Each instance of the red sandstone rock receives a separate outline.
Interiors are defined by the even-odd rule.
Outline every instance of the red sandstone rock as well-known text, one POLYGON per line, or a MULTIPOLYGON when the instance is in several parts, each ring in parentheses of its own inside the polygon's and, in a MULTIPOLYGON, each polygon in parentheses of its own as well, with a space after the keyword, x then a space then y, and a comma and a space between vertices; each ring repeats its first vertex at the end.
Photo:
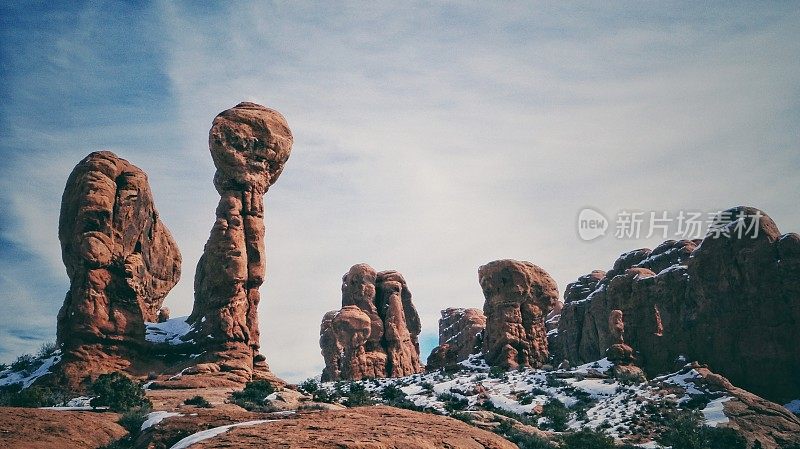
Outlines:
POLYGON ((557 286, 554 280, 541 268, 529 262, 522 262, 511 260, 498 260, 479 267, 479 280, 485 297, 484 312, 487 320, 483 345, 483 350, 487 363, 507 368, 522 366, 542 367, 549 359, 547 336, 544 320, 558 300, 557 286))
POLYGON ((267 375, 268 367, 262 355, 258 354, 259 336, 257 309, 260 299, 259 288, 264 280, 265 266, 263 196, 279 176, 290 154, 293 138, 285 119, 277 112, 257 104, 244 102, 219 114, 214 120, 209 136, 209 146, 216 169, 214 184, 221 197, 216 212, 217 219, 198 265, 195 277, 195 300, 193 312, 187 321, 195 327, 190 337, 207 352, 202 361, 218 363, 222 371, 242 381, 247 381, 260 372, 267 375))
POLYGON ((180 277, 181 255, 168 230, 159 219, 145 172, 110 152, 93 152, 76 166, 68 179, 62 199, 59 226, 62 255, 70 281, 70 289, 58 316, 57 340, 65 355, 59 369, 73 389, 85 376, 94 377, 105 372, 126 369, 144 345, 145 321, 156 321, 164 298, 180 277))
POLYGON ((586 300, 567 303, 560 317, 559 334, 563 355, 573 363, 584 363, 601 358, 614 340, 604 323, 613 308, 625 314, 625 341, 639 352, 639 365, 650 375, 672 371, 679 355, 702 361, 743 388, 780 403, 800 397, 800 352, 796 349, 800 336, 800 237, 796 234, 781 235, 773 221, 755 208, 738 207, 722 213, 729 218, 718 224, 726 233, 708 235, 699 246, 695 241, 668 241, 653 251, 642 250, 622 256, 586 300), (757 230, 741 237, 736 233, 737 225, 757 230), (737 219, 739 212, 751 218, 737 219), (751 217, 762 214, 759 220, 751 217))
POLYGON ((320 335, 320 344, 326 365, 322 376, 324 380, 354 379, 388 377, 401 377, 421 372, 418 338, 421 328, 419 317, 411 299, 411 294, 403 277, 396 271, 375 272, 368 264, 356 264, 343 276, 342 293, 342 310, 328 312, 322 320, 320 335))
POLYGON ((449 308, 441 311, 441 317, 439 321, 439 345, 432 352, 427 361, 426 369, 433 370, 453 366, 469 357, 472 353, 479 353, 481 349, 483 332, 486 325, 486 318, 482 311, 477 309, 449 308))

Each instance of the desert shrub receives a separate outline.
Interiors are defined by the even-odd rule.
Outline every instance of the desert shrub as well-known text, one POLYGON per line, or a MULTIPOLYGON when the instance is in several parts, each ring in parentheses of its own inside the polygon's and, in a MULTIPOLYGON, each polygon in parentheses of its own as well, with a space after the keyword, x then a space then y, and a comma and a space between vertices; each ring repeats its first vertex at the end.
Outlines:
POLYGON ((466 398, 460 397, 450 393, 442 393, 436 398, 440 401, 444 403, 444 408, 449 412, 459 411, 463 410, 467 408, 469 404, 468 400, 466 398))
POLYGON ((348 389, 347 398, 343 404, 349 407, 354 407, 367 405, 371 405, 372 401, 368 392, 363 384, 356 382, 351 382, 348 389))
POLYGON ((37 353, 36 357, 42 359, 50 357, 55 354, 58 349, 58 347, 55 342, 46 342, 41 345, 37 353))
POLYGON ((142 424, 147 420, 147 416, 153 409, 148 405, 145 406, 133 408, 123 413, 118 421, 119 424, 128 431, 131 436, 137 435, 140 433, 142 424))
POLYGON ((501 425, 495 428, 495 432, 499 434, 516 445, 521 449, 555 449, 556 447, 547 440, 538 436, 520 431, 513 428, 510 421, 504 421, 501 425))
POLYGON ((394 385, 388 385, 383 389, 381 393, 382 399, 388 402, 395 401, 399 399, 403 399, 407 396, 401 389, 394 385))
POLYGON ((43 386, 31 386, 22 390, 22 383, 15 383, 0 388, 0 406, 19 407, 27 407, 31 408, 56 406, 66 401, 66 394, 61 390, 54 388, 43 386))
POLYGON ((473 420, 473 416, 472 415, 468 413, 460 412, 457 411, 452 413, 449 416, 455 419, 457 419, 468 424, 472 424, 473 420))
POLYGON ((490 378, 501 379, 507 377, 507 374, 505 369, 499 366, 492 366, 490 369, 488 374, 490 378))
POLYGON ((299 384, 299 388, 305 392, 312 395, 319 389, 319 386, 315 379, 310 378, 299 384))
POLYGON ((710 401, 708 398, 702 395, 697 395, 692 397, 681 405, 683 408, 700 410, 706 407, 710 401))
POLYGON ((332 393, 323 388, 320 388, 312 394, 312 397, 315 402, 333 403, 338 401, 342 396, 337 392, 332 393))
POLYGON ((433 392, 434 388, 433 384, 429 382, 423 382, 418 385, 423 389, 423 391, 430 393, 433 392))
POLYGON ((202 396, 197 395, 184 401, 184 405, 193 405, 200 408, 212 408, 211 403, 202 396))
POLYGON ((656 440, 662 445, 685 449, 747 449, 748 445, 743 436, 732 428, 712 427, 703 425, 701 414, 696 411, 684 411, 668 418, 665 431, 656 440))
POLYGON ((561 449, 615 449, 614 439, 606 435, 602 431, 586 430, 580 430, 580 431, 564 435, 563 439, 564 445, 561 449))
POLYGON ((563 380, 558 378, 553 375, 549 374, 545 375, 546 384, 548 387, 555 388, 559 388, 567 386, 567 383, 563 380))
POLYGON ((567 423, 569 420, 569 410, 562 402, 557 399, 553 398, 543 405, 541 416, 548 419, 547 426, 551 429, 557 431, 565 431, 567 427, 567 423))
POLYGON ((263 406, 266 397, 275 392, 274 386, 266 380, 255 380, 247 383, 243 390, 234 392, 231 395, 231 401, 235 404, 250 411, 256 410, 263 406))
POLYGON ((90 402, 91 407, 97 407, 106 406, 113 411, 122 412, 141 407, 147 407, 151 405, 139 383, 135 382, 125 375, 119 372, 114 372, 101 375, 91 385, 90 390, 95 397, 90 402))
POLYGON ((24 372, 29 375, 35 368, 34 367, 36 359, 33 355, 29 354, 24 354, 19 356, 11 365, 11 370, 15 372, 24 372))

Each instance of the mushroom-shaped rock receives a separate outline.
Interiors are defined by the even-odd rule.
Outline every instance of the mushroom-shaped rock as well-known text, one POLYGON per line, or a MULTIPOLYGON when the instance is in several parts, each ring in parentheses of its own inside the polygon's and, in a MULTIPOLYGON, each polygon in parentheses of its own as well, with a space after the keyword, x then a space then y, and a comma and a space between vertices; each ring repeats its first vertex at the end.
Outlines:
POLYGON ((259 288, 263 282, 265 273, 264 222, 264 209, 263 196, 280 175, 290 154, 293 138, 286 121, 280 113, 260 105, 244 102, 219 114, 214 120, 209 135, 209 147, 216 169, 214 184, 221 197, 216 210, 216 221, 197 267, 195 278, 195 301, 193 311, 188 321, 195 330, 188 336, 205 350, 203 361, 221 364, 222 371, 241 381, 248 381, 254 376, 268 376, 268 366, 259 352, 259 333, 257 309, 260 299, 259 288))

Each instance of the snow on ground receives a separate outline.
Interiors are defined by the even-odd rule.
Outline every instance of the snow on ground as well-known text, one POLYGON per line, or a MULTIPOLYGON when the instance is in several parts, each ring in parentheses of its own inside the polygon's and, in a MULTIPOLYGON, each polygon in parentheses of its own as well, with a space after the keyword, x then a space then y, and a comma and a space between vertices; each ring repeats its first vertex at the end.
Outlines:
POLYGON ((27 388, 35 381, 39 378, 49 373, 51 368, 61 360, 61 354, 60 350, 56 350, 52 355, 42 359, 35 359, 31 362, 31 366, 40 365, 34 370, 25 369, 20 371, 14 371, 10 368, 0 372, 0 387, 6 386, 18 383, 22 383, 22 388, 27 388))
POLYGON ((109 407, 92 407, 90 404, 92 397, 82 396, 80 397, 74 398, 67 401, 64 405, 60 406, 48 407, 40 407, 43 409, 65 411, 76 411, 99 410, 107 410, 109 407))
MULTIPOLYGON (((547 423, 546 419, 535 414, 542 406, 555 398, 570 409, 569 428, 573 430, 584 428, 598 429, 618 439, 637 435, 637 421, 648 414, 648 404, 656 402, 672 402, 678 405, 698 396, 710 401, 702 411, 707 424, 714 426, 728 421, 723 412, 723 404, 732 397, 706 390, 698 373, 688 366, 678 372, 657 378, 648 383, 629 385, 607 377, 606 373, 612 365, 607 359, 578 366, 570 370, 547 371, 530 369, 514 370, 503 373, 492 372, 480 356, 473 356, 460 364, 463 370, 454 373, 434 372, 393 379, 364 380, 360 382, 374 399, 380 400, 383 389, 391 385, 400 389, 415 406, 437 413, 451 415, 464 405, 454 409, 454 402, 466 400, 467 410, 494 409, 517 415, 522 419, 547 423)), ((333 394, 337 389, 346 396, 346 382, 321 383, 319 387, 333 394)), ((659 447, 651 444, 642 447, 659 447)))
POLYGON ((145 323, 146 327, 146 340, 150 342, 162 344, 164 343, 174 345, 187 343, 180 338, 191 332, 192 328, 186 321, 189 316, 184 316, 171 319, 161 323, 157 323, 149 322, 145 323))
POLYGON ((188 436, 175 443, 170 449, 185 449, 198 442, 212 438, 222 434, 235 427, 256 425, 273 421, 275 420, 253 420, 255 421, 250 421, 232 424, 218 427, 202 431, 188 436))
POLYGON ((709 402, 707 406, 702 411, 706 425, 713 427, 729 422, 728 418, 724 413, 724 402, 734 399, 729 396, 716 399, 709 402))
POLYGON ((784 405, 784 407, 788 409, 790 411, 795 414, 800 414, 800 399, 796 399, 784 405))
POLYGON ((165 419, 170 417, 179 416, 183 416, 182 414, 175 412, 160 411, 156 411, 148 414, 147 418, 141 426, 140 430, 143 431, 159 423, 165 419))

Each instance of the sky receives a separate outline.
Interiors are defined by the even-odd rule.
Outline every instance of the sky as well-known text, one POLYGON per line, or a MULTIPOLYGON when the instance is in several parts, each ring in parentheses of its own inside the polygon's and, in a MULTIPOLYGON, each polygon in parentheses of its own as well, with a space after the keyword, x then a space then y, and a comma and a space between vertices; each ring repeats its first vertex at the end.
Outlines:
POLYGON ((774 219, 783 233, 799 231, 800 151, 800 4, 793 2, 643 2, 502 2, 365 3, 247 2, 12 2, 0 7, 0 363, 55 339, 56 316, 69 286, 56 235, 60 202, 66 179, 75 164, 92 151, 111 150, 143 169, 149 177, 157 208, 183 253, 183 278, 164 301, 176 317, 191 313, 194 270, 212 225, 217 201, 207 137, 214 115, 242 101, 255 101, 282 112, 294 133, 294 147, 282 175, 265 197, 267 272, 259 308, 263 349, 272 370, 292 382, 319 374, 324 364, 317 344, 322 314, 341 307, 341 276, 356 262, 404 273, 423 323, 422 359, 436 343, 439 311, 447 307, 482 307, 484 298, 477 280, 478 266, 503 257, 530 261, 550 272, 562 292, 569 282, 594 269, 609 269, 620 252, 660 244, 664 235, 615 237, 617 218, 624 211, 677 215, 680 211, 712 212, 738 205, 758 206, 774 219), (577 217, 588 206, 610 220, 607 234, 591 241, 580 239, 577 217))

